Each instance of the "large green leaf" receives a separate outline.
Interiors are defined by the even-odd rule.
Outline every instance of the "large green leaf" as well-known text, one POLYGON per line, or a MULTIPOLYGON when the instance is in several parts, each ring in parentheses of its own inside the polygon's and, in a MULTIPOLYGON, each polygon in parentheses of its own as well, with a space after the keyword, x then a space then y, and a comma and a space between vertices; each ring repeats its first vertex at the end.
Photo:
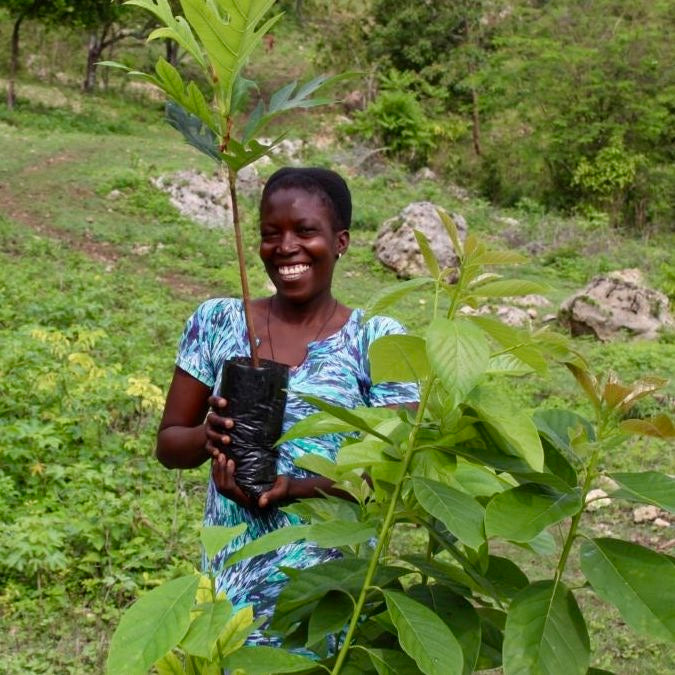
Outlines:
MULTIPOLYGON (((333 433, 343 433, 361 430, 361 427, 349 421, 335 417, 332 413, 321 411, 308 416, 295 423, 278 441, 277 445, 292 439, 316 436, 333 433)), ((388 408, 372 408, 360 407, 351 410, 352 414, 357 415, 360 421, 371 427, 375 427, 382 421, 396 417, 396 411, 388 408)))
POLYGON ((485 574, 497 591, 499 593, 507 598, 511 598, 528 585, 529 581, 525 574, 512 560, 490 554, 489 559, 488 568, 485 574))
POLYGON ((151 665, 178 644, 187 631, 190 624, 190 615, 199 581, 199 575, 189 575, 168 581, 140 598, 124 613, 112 638, 105 670, 112 675, 120 673, 146 675, 151 665))
POLYGON ((352 428, 368 433, 391 444, 391 439, 376 430, 370 422, 371 418, 369 413, 364 413, 359 409, 347 409, 333 404, 311 395, 303 394, 301 398, 318 409, 330 414, 339 419, 352 425, 352 428))
POLYGON ((310 647, 318 643, 328 635, 340 633, 349 622, 354 606, 353 600, 342 592, 332 591, 322 597, 310 616, 306 646, 310 647))
POLYGON ((570 410, 558 409, 541 409, 534 412, 533 416, 533 420, 539 432, 547 438, 556 448, 567 451, 572 451, 570 443, 571 433, 574 429, 580 426, 585 429, 589 440, 595 440, 595 433, 592 424, 584 417, 570 410))
POLYGON ((581 493, 577 488, 573 492, 559 493, 544 491, 532 484, 526 484, 495 495, 487 505, 485 517, 485 528, 487 537, 497 537, 516 542, 527 542, 533 539, 547 527, 575 514, 582 508, 581 493))
POLYGON ((218 637, 217 644, 217 650, 219 655, 225 656, 240 648, 253 630, 258 627, 260 620, 254 621, 253 609, 252 605, 246 605, 232 616, 226 624, 218 637))
POLYGON ((185 141, 207 156, 219 163, 221 158, 216 137, 209 127, 204 124, 199 118, 192 114, 187 112, 181 105, 172 101, 168 101, 165 107, 166 115, 166 119, 169 124, 183 135, 185 141))
POLYGON ((229 672, 241 671, 249 675, 264 675, 300 672, 315 668, 316 662, 307 657, 287 651, 278 647, 258 646, 244 646, 227 657, 222 665, 229 672))
POLYGON ((613 493, 612 497, 653 504, 671 512, 675 512, 675 479, 665 474, 652 471, 634 473, 613 473, 609 476, 623 488, 613 493))
POLYGON ((232 566, 239 561, 275 550, 284 545, 303 540, 307 537, 311 526, 309 525, 293 525, 276 530, 267 533, 258 538, 251 541, 230 556, 225 563, 226 567, 232 566))
POLYGON ((536 426, 529 415, 501 390, 493 386, 480 386, 473 390, 467 401, 481 420, 494 429, 498 436, 497 442, 501 441, 504 450, 525 460, 534 470, 539 472, 543 471, 544 459, 544 452, 536 426))
MULTIPOLYGON (((338 591, 354 596, 359 592, 363 584, 368 566, 368 560, 356 558, 344 558, 327 562, 307 569, 299 570, 288 568, 282 570, 291 578, 282 591, 277 602, 277 611, 281 613, 288 612, 318 600, 330 591, 338 591)), ((386 585, 396 578, 410 572, 407 568, 397 567, 379 566, 372 584, 381 587, 386 585)))
POLYGON ((371 371, 371 378, 374 384, 385 382, 401 382, 422 381, 429 373, 429 364, 426 352, 426 344, 423 338, 410 335, 388 335, 380 338, 371 344, 368 351, 371 371))
POLYGON ((332 520, 327 522, 318 522, 311 525, 307 531, 306 538, 320 546, 325 548, 355 545, 367 541, 373 537, 377 536, 377 532, 371 524, 351 521, 332 520))
POLYGON ((544 293, 550 290, 550 286, 536 282, 524 280, 512 279, 502 279, 495 281, 490 281, 471 288, 471 292, 475 295, 486 297, 519 296, 544 293))
POLYGON ((623 618, 633 629, 644 635, 671 641, 675 640, 675 560, 671 557, 629 542, 605 538, 584 541, 581 548, 581 567, 584 574, 600 597, 617 607, 623 618))
POLYGON ((408 280, 399 282, 396 285, 387 287, 383 290, 376 292, 366 307, 366 316, 370 317, 378 314, 384 311, 390 306, 410 293, 417 290, 434 285, 434 279, 427 277, 418 277, 408 280))
POLYGON ((247 524, 243 523, 234 527, 214 526, 203 527, 200 531, 200 538, 208 559, 214 556, 235 538, 247 530, 247 524))
POLYGON ((256 29, 263 16, 274 3, 274 0, 239 0, 226 3, 227 17, 221 16, 221 11, 214 3, 203 0, 180 0, 186 18, 203 45, 214 74, 214 79, 218 88, 223 92, 226 115, 230 113, 230 102, 235 79, 264 34, 280 19, 281 15, 274 16, 256 29))
POLYGON ((375 669, 379 675, 418 675, 419 671, 415 662, 403 652, 391 649, 369 648, 364 648, 367 652, 375 669))
POLYGON ((211 659, 218 638, 231 617, 233 609, 232 604, 226 599, 221 599, 214 602, 208 602, 196 607, 194 610, 197 614, 180 644, 187 653, 207 659, 211 659))
POLYGON ((490 350, 483 332, 468 320, 458 319, 435 319, 428 328, 426 342, 428 360, 434 372, 439 378, 455 404, 461 402, 478 383, 489 366, 490 350))
POLYGON ((556 584, 552 581, 541 581, 532 584, 519 593, 512 602, 506 620, 503 649, 503 665, 505 675, 517 674, 522 675, 585 675, 590 661, 590 643, 585 623, 574 597, 562 582, 556 584))
POLYGON ((441 521, 449 531, 453 534, 463 543, 472 548, 477 550, 485 541, 483 526, 485 511, 481 504, 467 494, 436 481, 415 476, 412 480, 416 498, 425 510, 435 518, 441 521))
POLYGON ((464 664, 463 669, 464 675, 469 675, 473 672, 479 653, 481 642, 481 625, 479 617, 471 603, 463 597, 454 593, 447 588, 436 584, 419 584, 408 589, 408 595, 431 609, 445 622, 459 642, 464 656, 464 664))
POLYGON ((426 236, 422 230, 413 230, 415 238, 419 247, 427 268, 433 278, 436 279, 440 277, 441 273, 441 268, 433 252, 430 244, 426 236))
POLYGON ((460 644, 443 620, 424 605, 397 591, 383 591, 384 596, 391 619, 397 630, 400 644, 406 653, 415 660, 420 670, 427 675, 463 675, 463 654, 460 644))

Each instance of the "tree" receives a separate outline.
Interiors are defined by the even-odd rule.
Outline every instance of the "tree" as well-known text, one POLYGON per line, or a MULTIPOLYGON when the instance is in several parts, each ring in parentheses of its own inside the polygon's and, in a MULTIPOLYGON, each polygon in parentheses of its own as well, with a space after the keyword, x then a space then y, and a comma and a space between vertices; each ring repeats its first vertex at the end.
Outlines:
POLYGON ((664 197, 673 179, 672 113, 675 108, 675 88, 669 64, 675 56, 666 26, 673 25, 672 4, 661 0, 639 6, 625 0, 605 0, 601 2, 559 3, 521 3, 501 29, 497 47, 480 76, 491 118, 491 135, 486 168, 489 174, 489 196, 503 203, 515 202, 521 196, 534 197, 553 207, 571 208, 582 202, 598 203, 597 181, 590 181, 588 166, 600 167, 612 154, 611 148, 624 148, 626 162, 631 165, 639 159, 629 180, 616 181, 610 208, 621 207, 616 221, 641 227, 647 220, 667 222, 672 219, 672 204, 664 197))
POLYGON ((56 0, 52 3, 46 3, 39 0, 0 0, 0 8, 5 8, 8 12, 13 25, 10 42, 10 58, 7 97, 7 105, 9 110, 13 109, 16 102, 15 85, 16 76, 19 68, 20 29, 25 20, 36 19, 53 19, 61 14, 63 7, 63 0, 56 0))

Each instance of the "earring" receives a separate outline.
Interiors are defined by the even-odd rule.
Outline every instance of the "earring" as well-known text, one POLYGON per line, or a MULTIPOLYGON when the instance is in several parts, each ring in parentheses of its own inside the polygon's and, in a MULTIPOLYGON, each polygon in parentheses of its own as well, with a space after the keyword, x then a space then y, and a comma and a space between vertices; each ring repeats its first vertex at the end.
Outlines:
POLYGON ((342 257, 342 253, 340 252, 338 252, 336 257, 338 260, 342 257))

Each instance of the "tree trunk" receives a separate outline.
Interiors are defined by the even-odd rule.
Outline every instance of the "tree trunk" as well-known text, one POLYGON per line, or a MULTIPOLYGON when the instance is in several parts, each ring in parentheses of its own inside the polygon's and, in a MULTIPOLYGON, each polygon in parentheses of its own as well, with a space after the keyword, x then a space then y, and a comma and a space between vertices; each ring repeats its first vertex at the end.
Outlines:
POLYGON ((86 93, 90 93, 94 91, 96 84, 96 63, 100 60, 102 51, 102 41, 96 33, 91 33, 89 39, 87 60, 85 76, 82 86, 82 90, 86 93))
POLYGON ((480 127, 479 108, 478 95, 476 90, 473 87, 471 91, 472 99, 472 138, 474 150, 477 156, 481 156, 482 152, 481 150, 480 127))
POLYGON ((25 15, 22 12, 16 20, 13 27, 11 38, 11 48, 10 63, 7 96, 7 104, 9 111, 13 110, 16 102, 15 87, 15 81, 19 63, 19 43, 20 27, 25 15))

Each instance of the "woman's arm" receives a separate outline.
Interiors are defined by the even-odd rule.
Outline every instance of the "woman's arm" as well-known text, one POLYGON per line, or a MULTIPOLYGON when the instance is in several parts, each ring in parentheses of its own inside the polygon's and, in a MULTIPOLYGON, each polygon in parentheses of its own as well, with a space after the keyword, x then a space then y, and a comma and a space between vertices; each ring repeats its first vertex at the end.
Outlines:
POLYGON ((210 388, 181 369, 176 366, 167 397, 157 436, 156 456, 162 464, 168 468, 184 469, 198 467, 212 455, 206 450, 207 433, 204 421, 209 406, 210 388))

